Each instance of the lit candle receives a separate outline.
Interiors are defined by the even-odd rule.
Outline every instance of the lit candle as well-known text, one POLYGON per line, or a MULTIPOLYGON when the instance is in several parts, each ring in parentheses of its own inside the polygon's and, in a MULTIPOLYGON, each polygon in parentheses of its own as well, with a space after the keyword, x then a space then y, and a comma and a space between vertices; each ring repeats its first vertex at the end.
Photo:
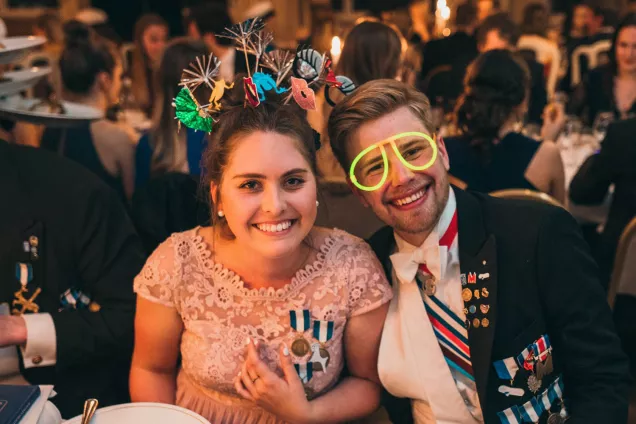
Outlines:
POLYGON ((334 36, 332 39, 331 44, 331 49, 330 51, 332 60, 335 66, 338 62, 342 51, 340 38, 338 36, 334 36))

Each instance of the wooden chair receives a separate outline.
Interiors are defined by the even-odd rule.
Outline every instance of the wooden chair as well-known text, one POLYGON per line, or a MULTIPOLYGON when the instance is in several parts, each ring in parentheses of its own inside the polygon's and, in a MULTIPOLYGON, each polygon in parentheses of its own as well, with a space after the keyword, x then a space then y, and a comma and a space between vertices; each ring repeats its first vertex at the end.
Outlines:
POLYGON ((599 64, 599 59, 601 55, 607 53, 611 48, 611 40, 602 40, 593 44, 578 46, 573 52, 571 58, 571 86, 576 87, 581 81, 581 65, 580 61, 582 56, 587 56, 588 64, 588 70, 596 68, 599 64))
POLYGON ((620 238, 612 274, 608 290, 608 303, 612 309, 614 306, 617 294, 628 294, 636 297, 636 263, 633 258, 636 258, 636 218, 635 216, 623 231, 620 238))
POLYGON ((527 189, 507 189, 495 191, 489 194, 494 197, 511 199, 524 200, 528 200, 542 203, 563 208, 564 206, 559 202, 551 196, 545 193, 532 191, 527 189))
POLYGON ((559 70, 561 63, 561 54, 557 45, 545 38, 534 35, 522 35, 517 44, 518 50, 529 50, 534 52, 536 56, 536 60, 544 65, 549 64, 550 68, 546 82, 546 88, 549 98, 552 98, 556 90, 559 76, 559 70))

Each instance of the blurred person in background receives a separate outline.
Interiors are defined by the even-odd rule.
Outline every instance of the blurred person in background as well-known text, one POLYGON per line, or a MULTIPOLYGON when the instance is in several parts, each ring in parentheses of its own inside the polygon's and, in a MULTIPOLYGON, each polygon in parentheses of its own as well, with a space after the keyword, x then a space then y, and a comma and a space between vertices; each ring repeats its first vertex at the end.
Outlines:
MULTIPOLYGON (((41 146, 81 163, 114 189, 125 202, 131 198, 134 188, 134 162, 135 140, 131 139, 131 132, 122 128, 122 124, 115 123, 104 118, 87 124, 71 128, 47 128, 42 136, 41 146)), ((105 113, 110 106, 118 101, 121 87, 122 65, 117 51, 100 39, 96 39, 86 25, 76 21, 70 21, 65 26, 66 42, 59 61, 64 100, 92 107, 105 113)))
MULTIPOLYGON (((502 49, 513 51, 517 51, 517 45, 520 35, 519 28, 504 11, 490 16, 483 21, 478 30, 477 35, 477 40, 479 51, 483 53, 491 50, 502 49)), ((530 90, 528 101, 528 108, 527 121, 530 123, 541 124, 544 109, 547 103, 547 96, 546 83, 544 75, 544 67, 535 58, 523 56, 530 72, 531 79, 530 90)))
POLYGON ((449 173, 463 182, 467 189, 486 193, 504 189, 528 189, 547 193, 563 204, 565 200, 565 181, 563 165, 558 147, 554 142, 564 122, 563 111, 559 109, 556 117, 547 116, 542 131, 544 141, 540 143, 518 132, 518 124, 526 113, 530 76, 526 65, 522 58, 507 50, 491 50, 479 56, 469 67, 464 84, 464 92, 458 101, 456 112, 456 124, 463 134, 457 137, 447 138, 445 142, 450 162, 449 173))
POLYGON ((161 17, 155 14, 145 14, 135 24, 134 39, 135 47, 132 58, 132 67, 131 71, 132 83, 132 91, 137 105, 148 115, 150 115, 154 104, 155 94, 153 88, 153 79, 154 71, 159 65, 163 51, 167 42, 169 34, 169 30, 167 22, 161 17))
POLYGON ((149 133, 143 136, 138 143, 135 156, 136 170, 135 185, 138 189, 150 179, 169 172, 187 173, 196 176, 200 175, 200 164, 203 151, 206 145, 206 133, 188 128, 183 128, 178 132, 178 122, 174 117, 175 112, 172 104, 181 88, 179 85, 183 71, 199 57, 207 56, 208 52, 202 42, 180 38, 170 42, 165 50, 158 69, 155 89, 156 95, 152 117, 152 127, 149 133))
POLYGON ((56 13, 47 12, 40 15, 35 22, 33 26, 33 35, 43 37, 47 40, 42 50, 53 55, 56 59, 58 57, 63 47, 64 37, 63 29, 61 20, 56 13))
POLYGON ((114 29, 109 22, 109 16, 104 10, 96 8, 86 8, 79 11, 73 19, 86 25, 93 30, 96 34, 113 43, 118 47, 122 45, 122 38, 114 29))

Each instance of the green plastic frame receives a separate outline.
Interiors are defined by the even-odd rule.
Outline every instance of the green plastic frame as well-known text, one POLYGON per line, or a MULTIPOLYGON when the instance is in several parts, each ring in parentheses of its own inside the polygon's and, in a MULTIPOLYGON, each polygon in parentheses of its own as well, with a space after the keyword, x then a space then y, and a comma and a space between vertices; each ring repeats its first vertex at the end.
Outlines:
POLYGON ((365 191, 374 191, 380 188, 385 183, 388 176, 388 160, 385 148, 384 146, 390 143, 396 155, 405 166, 410 169, 416 171, 422 171, 431 167, 437 158, 438 150, 435 140, 427 134, 419 132, 405 132, 393 136, 387 139, 381 141, 365 149, 359 153, 351 164, 349 175, 351 181, 358 189, 365 191), (410 136, 414 136, 424 138, 429 142, 433 149, 433 154, 431 160, 423 166, 415 166, 409 163, 403 158, 396 145, 395 140, 410 136), (354 173, 355 166, 366 154, 376 148, 380 148, 384 164, 384 170, 382 178, 380 182, 374 186, 370 187, 365 186, 359 183, 354 173))

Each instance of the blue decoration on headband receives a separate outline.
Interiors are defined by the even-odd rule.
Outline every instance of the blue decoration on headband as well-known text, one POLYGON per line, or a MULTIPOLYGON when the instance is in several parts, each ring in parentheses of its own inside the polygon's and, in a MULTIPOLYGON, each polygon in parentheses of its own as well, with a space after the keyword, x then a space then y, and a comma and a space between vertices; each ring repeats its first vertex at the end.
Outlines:
POLYGON ((265 101, 265 91, 273 90, 278 94, 285 93, 288 89, 281 87, 277 87, 275 82, 271 75, 259 72, 253 74, 252 78, 253 82, 256 86, 260 102, 265 101))

